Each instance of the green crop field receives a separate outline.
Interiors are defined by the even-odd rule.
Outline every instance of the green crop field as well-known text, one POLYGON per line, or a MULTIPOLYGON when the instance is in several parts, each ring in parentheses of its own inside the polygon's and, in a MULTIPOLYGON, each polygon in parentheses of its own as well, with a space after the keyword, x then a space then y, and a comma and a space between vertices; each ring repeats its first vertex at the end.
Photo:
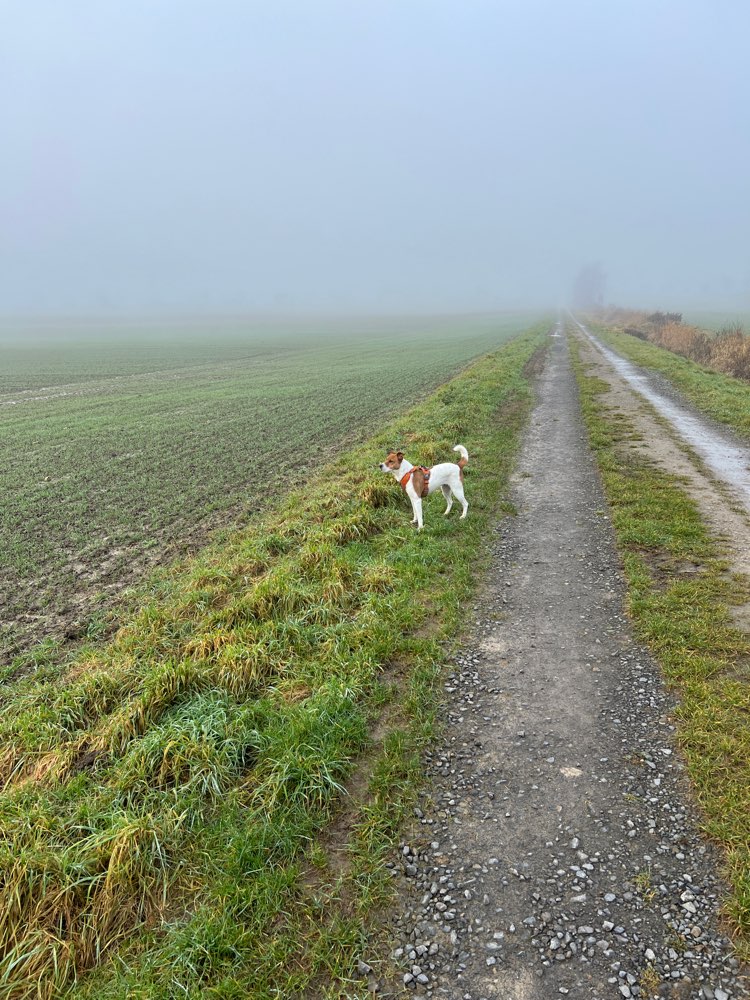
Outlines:
POLYGON ((216 526, 247 521, 261 507, 304 482, 309 469, 375 429, 385 419, 402 412, 476 356, 497 346, 525 324, 524 318, 508 315, 499 317, 302 323, 266 326, 100 328, 93 324, 85 330, 0 330, 0 605, 4 610, 0 633, 0 663, 42 637, 95 635, 104 631, 114 596, 154 564, 202 544, 216 526))

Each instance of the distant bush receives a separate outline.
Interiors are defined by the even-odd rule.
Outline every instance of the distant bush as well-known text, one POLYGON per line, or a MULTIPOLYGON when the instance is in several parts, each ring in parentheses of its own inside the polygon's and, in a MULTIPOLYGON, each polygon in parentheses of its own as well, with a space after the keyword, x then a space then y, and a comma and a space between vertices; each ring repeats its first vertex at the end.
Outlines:
POLYGON ((645 341, 649 339, 646 332, 636 327, 626 327, 623 332, 629 335, 645 341))
POLYGON ((669 324, 680 324, 682 321, 682 313, 674 313, 657 311, 651 314, 646 317, 647 321, 658 327, 659 327, 669 324))

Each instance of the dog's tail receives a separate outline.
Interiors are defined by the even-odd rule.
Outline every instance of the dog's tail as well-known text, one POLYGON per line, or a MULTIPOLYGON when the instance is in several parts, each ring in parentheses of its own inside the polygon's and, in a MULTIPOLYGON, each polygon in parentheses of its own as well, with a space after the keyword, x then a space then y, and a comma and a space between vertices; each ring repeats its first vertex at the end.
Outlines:
POLYGON ((468 462, 469 458, 467 450, 464 446, 459 444, 454 447, 452 451, 459 452, 461 456, 457 463, 461 471, 465 467, 468 462))

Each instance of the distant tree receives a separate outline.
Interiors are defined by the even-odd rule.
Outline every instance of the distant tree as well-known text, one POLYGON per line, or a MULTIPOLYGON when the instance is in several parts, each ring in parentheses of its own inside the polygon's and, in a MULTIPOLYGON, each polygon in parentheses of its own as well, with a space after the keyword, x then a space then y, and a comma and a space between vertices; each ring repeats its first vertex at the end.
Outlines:
POLYGON ((585 266, 579 272, 574 282, 572 298, 573 306, 580 309, 603 309, 606 280, 606 276, 600 264, 596 263, 585 266))

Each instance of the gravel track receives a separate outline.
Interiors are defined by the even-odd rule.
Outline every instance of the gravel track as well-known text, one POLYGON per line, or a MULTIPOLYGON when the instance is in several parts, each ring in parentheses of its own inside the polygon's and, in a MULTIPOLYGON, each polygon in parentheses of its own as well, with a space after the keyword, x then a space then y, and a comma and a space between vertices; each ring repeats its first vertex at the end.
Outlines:
POLYGON ((396 978, 391 982, 369 980, 370 989, 382 996, 412 994, 457 1000, 657 997, 739 1000, 750 993, 717 917, 724 888, 717 876, 714 848, 701 839, 671 721, 672 704, 656 665, 632 637, 623 609, 624 590, 606 506, 586 439, 565 337, 552 338, 515 485, 518 517, 502 521, 491 546, 492 564, 467 629, 468 639, 446 683, 446 725, 441 743, 425 757, 426 789, 409 834, 391 865, 401 898, 390 929, 396 978))

